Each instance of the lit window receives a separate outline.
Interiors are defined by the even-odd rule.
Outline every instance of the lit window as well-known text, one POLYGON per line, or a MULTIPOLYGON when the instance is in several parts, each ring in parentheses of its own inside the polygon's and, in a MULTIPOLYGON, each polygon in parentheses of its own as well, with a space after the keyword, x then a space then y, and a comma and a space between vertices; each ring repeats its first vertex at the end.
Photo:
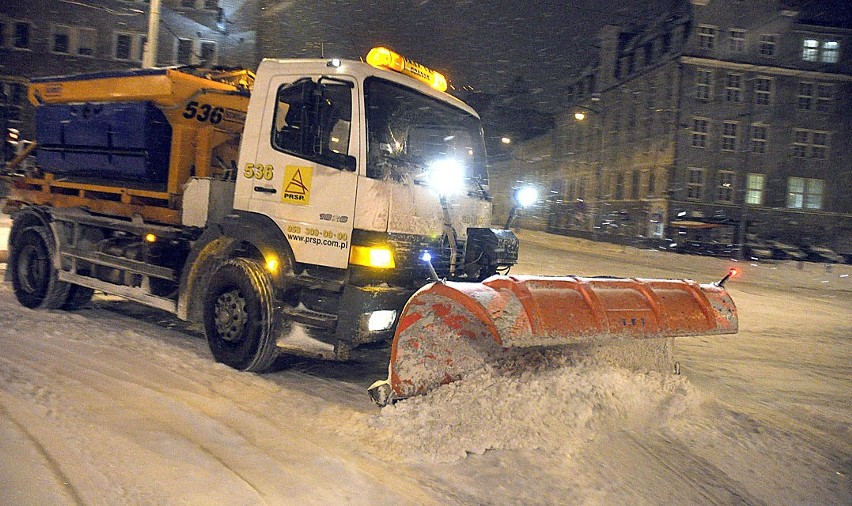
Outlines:
POLYGON ((743 52, 745 49, 745 41, 746 31, 741 29, 730 29, 730 50, 734 52, 743 52))
POLYGON ((804 39, 803 43, 802 56, 802 60, 807 61, 814 61, 814 62, 818 60, 819 46, 819 41, 815 39, 804 39))
POLYGON ((746 203, 750 205, 763 205, 763 198, 765 183, 765 174, 749 173, 747 179, 746 203))
POLYGON ((839 41, 823 41, 822 46, 822 52, 820 60, 825 63, 837 63, 839 59, 839 41))
POLYGON ((823 180, 797 177, 790 177, 788 180, 787 203, 787 208, 803 209, 821 209, 824 184, 823 180))

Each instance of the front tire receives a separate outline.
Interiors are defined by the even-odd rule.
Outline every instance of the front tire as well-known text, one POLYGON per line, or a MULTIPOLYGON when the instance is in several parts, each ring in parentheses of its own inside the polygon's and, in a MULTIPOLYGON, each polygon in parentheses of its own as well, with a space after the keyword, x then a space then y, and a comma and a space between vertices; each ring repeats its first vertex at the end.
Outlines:
POLYGON ((276 343, 273 284, 270 275, 257 261, 236 257, 224 263, 213 274, 205 294, 203 309, 203 321, 210 350, 217 361, 239 370, 254 372, 262 372, 268 370, 274 362, 278 354, 276 343))
POLYGON ((10 253, 9 264, 14 292, 19 302, 26 307, 36 309, 59 309, 67 302, 71 284, 58 280, 58 272, 54 266, 55 245, 50 230, 44 226, 31 226, 21 231, 15 240, 10 253))

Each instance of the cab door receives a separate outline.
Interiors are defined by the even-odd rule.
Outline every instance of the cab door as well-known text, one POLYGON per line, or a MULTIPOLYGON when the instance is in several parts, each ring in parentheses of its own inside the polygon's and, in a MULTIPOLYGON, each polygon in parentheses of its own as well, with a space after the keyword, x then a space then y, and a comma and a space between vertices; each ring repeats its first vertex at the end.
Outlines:
POLYGON ((241 177, 250 183, 248 210, 270 216, 285 234, 298 262, 341 268, 348 266, 357 184, 356 155, 358 151, 356 81, 348 77, 274 76, 266 98, 256 160, 245 164, 241 177))

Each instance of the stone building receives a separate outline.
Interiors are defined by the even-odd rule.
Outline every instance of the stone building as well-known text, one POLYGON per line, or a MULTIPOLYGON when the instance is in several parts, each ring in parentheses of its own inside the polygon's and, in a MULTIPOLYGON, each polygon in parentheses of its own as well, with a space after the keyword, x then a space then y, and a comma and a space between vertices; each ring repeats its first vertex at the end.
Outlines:
MULTIPOLYGON (((27 135, 32 127, 31 119, 32 109, 26 106, 26 82, 32 77, 137 68, 141 66, 147 36, 149 2, 145 0, 88 0, 77 2, 62 2, 55 0, 29 0, 0 3, 0 105, 0 126, 20 127, 27 135)), ((156 64, 162 66, 189 64, 211 66, 241 66, 254 69, 259 61, 255 42, 259 0, 162 0, 156 64)))
MULTIPOLYGON (((728 254, 744 243, 770 238, 803 245, 821 244, 852 254, 852 143, 850 139, 852 71, 850 19, 813 9, 819 2, 792 3, 775 0, 691 0, 644 27, 607 26, 600 31, 596 58, 567 87, 564 110, 558 117, 546 172, 536 171, 539 185, 549 192, 537 225, 553 232, 619 242, 642 242, 713 254, 728 254)), ((515 169, 499 163, 495 172, 515 169)))

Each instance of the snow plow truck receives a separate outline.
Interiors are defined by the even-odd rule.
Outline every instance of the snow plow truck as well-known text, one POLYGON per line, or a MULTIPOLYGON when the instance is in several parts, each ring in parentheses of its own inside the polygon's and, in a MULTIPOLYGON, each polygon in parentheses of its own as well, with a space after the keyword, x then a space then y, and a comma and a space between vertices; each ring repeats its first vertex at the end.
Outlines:
POLYGON ((345 361, 356 346, 393 338, 388 378, 374 384, 369 393, 380 404, 425 393, 515 349, 584 346, 604 350, 631 347, 626 355, 670 371, 672 337, 737 332, 736 308, 721 283, 701 285, 692 281, 506 275, 518 258, 518 238, 508 229, 492 226, 484 136, 475 110, 447 93, 446 77, 385 48, 374 48, 363 61, 264 59, 255 73, 240 69, 153 68, 34 79, 28 97, 36 107, 36 139, 5 168, 10 190, 5 211, 13 216, 7 276, 21 305, 31 308, 73 310, 90 301, 95 289, 170 312, 182 319, 202 325, 214 359, 237 369, 256 372, 268 370, 282 351, 345 361), (34 152, 36 163, 19 163, 34 152))

